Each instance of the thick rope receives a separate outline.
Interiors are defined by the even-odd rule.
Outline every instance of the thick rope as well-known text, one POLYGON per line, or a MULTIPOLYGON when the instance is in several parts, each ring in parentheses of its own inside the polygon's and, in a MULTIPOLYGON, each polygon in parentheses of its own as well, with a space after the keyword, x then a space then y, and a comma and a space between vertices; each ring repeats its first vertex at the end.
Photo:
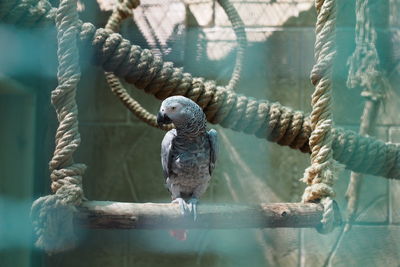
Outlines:
POLYGON ((305 190, 302 199, 303 202, 316 202, 320 201, 324 206, 324 211, 321 230, 324 233, 332 231, 334 218, 333 206, 333 202, 332 198, 335 194, 332 188, 336 176, 334 162, 332 154, 332 113, 331 115, 332 68, 334 56, 336 52, 334 43, 335 41, 336 4, 334 0, 316 0, 315 4, 317 11, 315 54, 316 63, 311 73, 311 81, 315 86, 315 90, 312 97, 311 127, 312 131, 309 143, 311 151, 311 166, 306 169, 303 180, 308 185, 305 190))
POLYGON ((80 144, 80 135, 78 129, 78 112, 75 98, 76 90, 80 77, 80 70, 78 62, 79 55, 76 40, 79 28, 79 21, 76 9, 77 4, 77 0, 62 0, 57 11, 56 24, 58 31, 58 58, 59 62, 58 75, 58 86, 52 93, 51 99, 56 111, 59 124, 55 138, 56 146, 53 157, 49 164, 51 175, 51 188, 54 194, 37 199, 32 206, 32 214, 34 229, 38 237, 36 244, 39 247, 49 252, 55 252, 65 250, 75 245, 76 237, 73 228, 73 217, 76 210, 75 206, 80 205, 83 198, 82 181, 82 176, 86 167, 82 164, 74 163, 73 158, 73 154, 80 144))
MULTIPOLYGON (((86 23, 82 26, 80 35, 82 45, 93 53, 94 63, 103 67, 106 71, 111 72, 160 99, 179 94, 187 96, 198 103, 205 111, 210 122, 219 123, 224 127, 254 135, 307 153, 310 152, 308 141, 311 131, 309 119, 302 112, 293 110, 278 103, 271 103, 264 99, 257 100, 253 98, 218 89, 214 82, 194 77, 178 68, 174 68, 173 63, 169 62, 163 62, 161 58, 155 56, 148 50, 143 50, 138 46, 132 45, 118 34, 102 29, 97 30, 92 24, 86 23)), ((332 134, 333 158, 346 166, 349 170, 390 178, 400 179, 400 145, 383 142, 374 138, 361 136, 351 131, 333 127, 332 134)), ((5 9, 4 2, 0 0, 0 9, 5 9)))
MULTIPOLYGON (((375 46, 377 38, 377 34, 370 17, 370 10, 368 6, 369 0, 356 0, 356 35, 355 39, 356 45, 356 49, 348 61, 349 67, 349 73, 347 83, 347 87, 352 88, 359 87, 363 88, 362 94, 365 98, 364 110, 361 119, 359 135, 371 135, 373 131, 377 113, 380 104, 384 97, 385 93, 390 86, 385 74, 379 68, 380 63, 377 51, 375 46)), ((363 175, 355 172, 351 172, 350 179, 346 193, 346 197, 348 201, 347 210, 348 223, 346 224, 345 231, 349 231, 351 227, 351 223, 355 220, 358 208, 359 194, 363 179, 363 175)))

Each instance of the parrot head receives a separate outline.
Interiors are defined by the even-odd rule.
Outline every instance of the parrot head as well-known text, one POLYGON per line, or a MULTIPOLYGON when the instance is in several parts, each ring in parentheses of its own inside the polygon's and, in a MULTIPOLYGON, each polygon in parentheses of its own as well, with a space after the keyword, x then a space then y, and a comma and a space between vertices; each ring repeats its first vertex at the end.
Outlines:
POLYGON ((173 96, 165 99, 162 103, 159 111, 157 117, 157 122, 160 127, 165 124, 174 123, 176 128, 184 127, 190 123, 191 124, 195 121, 200 121, 205 120, 205 116, 200 106, 190 99, 182 96, 173 96))

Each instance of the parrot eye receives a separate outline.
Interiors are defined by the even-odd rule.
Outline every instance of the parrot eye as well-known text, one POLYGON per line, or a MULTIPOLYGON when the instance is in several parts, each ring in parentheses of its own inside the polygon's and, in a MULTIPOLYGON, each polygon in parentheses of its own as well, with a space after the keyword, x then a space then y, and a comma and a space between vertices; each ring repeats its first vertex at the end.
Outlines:
POLYGON ((173 110, 175 110, 177 108, 174 106, 170 108, 173 110))

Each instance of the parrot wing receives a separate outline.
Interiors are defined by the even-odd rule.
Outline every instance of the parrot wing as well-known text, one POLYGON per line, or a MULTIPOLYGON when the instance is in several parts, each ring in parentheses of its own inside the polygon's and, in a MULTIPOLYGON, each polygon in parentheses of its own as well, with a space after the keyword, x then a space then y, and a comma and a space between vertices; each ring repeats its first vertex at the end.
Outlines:
POLYGON ((172 159, 172 152, 171 154, 172 146, 173 142, 176 136, 176 131, 177 130, 173 129, 169 131, 168 131, 164 137, 161 146, 161 160, 163 171, 163 173, 166 180, 170 175, 172 159))
POLYGON ((209 169, 210 175, 211 175, 215 167, 215 165, 217 158, 219 150, 218 139, 218 135, 216 130, 212 129, 210 129, 207 133, 208 139, 210 143, 210 164, 209 169))

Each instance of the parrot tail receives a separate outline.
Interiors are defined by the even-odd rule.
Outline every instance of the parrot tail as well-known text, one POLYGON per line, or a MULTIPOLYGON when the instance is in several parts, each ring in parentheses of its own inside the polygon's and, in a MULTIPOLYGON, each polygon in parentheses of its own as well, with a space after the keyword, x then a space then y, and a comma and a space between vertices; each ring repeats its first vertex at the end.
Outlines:
POLYGON ((180 241, 185 241, 187 239, 187 235, 188 231, 184 229, 179 229, 175 230, 170 230, 169 232, 171 236, 180 241))

